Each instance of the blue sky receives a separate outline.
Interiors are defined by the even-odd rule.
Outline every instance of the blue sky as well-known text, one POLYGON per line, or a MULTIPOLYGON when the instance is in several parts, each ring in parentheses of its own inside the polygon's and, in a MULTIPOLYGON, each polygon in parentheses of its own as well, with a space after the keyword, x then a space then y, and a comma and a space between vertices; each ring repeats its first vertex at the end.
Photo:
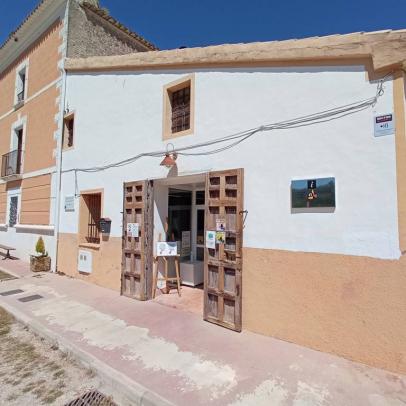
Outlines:
MULTIPOLYGON (((360 31, 370 31, 390 28, 395 29, 406 28, 406 0, 260 0, 101 0, 101 4, 109 9, 111 15, 162 49, 184 46, 192 47, 214 44, 275 40, 360 31)), ((0 0, 0 44, 9 34, 40 0, 0 0)))

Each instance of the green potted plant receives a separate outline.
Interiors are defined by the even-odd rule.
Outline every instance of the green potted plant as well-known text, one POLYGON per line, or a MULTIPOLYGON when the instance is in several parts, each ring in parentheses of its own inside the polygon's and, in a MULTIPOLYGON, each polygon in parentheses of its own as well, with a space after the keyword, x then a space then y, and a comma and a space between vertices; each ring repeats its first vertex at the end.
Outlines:
POLYGON ((38 241, 37 241, 35 249, 36 253, 35 255, 31 255, 30 260, 30 268, 32 272, 45 272, 50 271, 51 267, 51 259, 45 249, 45 245, 42 237, 39 237, 38 241))

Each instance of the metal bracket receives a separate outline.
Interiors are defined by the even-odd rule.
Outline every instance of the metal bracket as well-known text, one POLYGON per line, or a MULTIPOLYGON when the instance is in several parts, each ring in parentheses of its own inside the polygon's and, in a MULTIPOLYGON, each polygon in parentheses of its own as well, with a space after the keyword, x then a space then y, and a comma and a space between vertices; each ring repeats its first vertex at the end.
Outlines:
POLYGON ((242 213, 243 217, 243 228, 245 228, 245 222, 248 214, 248 210, 244 210, 239 212, 240 216, 242 213))

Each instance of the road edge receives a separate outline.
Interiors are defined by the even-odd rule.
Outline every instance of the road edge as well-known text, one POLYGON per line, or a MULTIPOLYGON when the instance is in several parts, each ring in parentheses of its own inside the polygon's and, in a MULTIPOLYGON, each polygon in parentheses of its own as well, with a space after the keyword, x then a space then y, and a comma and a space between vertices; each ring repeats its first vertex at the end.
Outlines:
POLYGON ((68 340, 56 333, 43 326, 42 324, 6 303, 0 301, 0 306, 12 315, 17 321, 26 326, 32 331, 38 335, 52 342, 57 343, 60 350, 67 352, 76 360, 85 367, 90 368, 96 372, 103 384, 103 390, 106 394, 111 396, 122 406, 174 406, 176 405, 152 391, 101 361, 92 355, 82 350, 68 340))

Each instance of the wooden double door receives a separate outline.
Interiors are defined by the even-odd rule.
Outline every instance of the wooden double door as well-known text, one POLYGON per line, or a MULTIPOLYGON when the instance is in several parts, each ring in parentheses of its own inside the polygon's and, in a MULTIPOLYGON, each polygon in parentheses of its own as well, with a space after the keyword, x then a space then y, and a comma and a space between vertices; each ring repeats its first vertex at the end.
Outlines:
MULTIPOLYGON (((241 331, 242 289, 243 202, 243 168, 225 171, 212 172, 206 173, 205 201, 205 237, 209 231, 216 236, 215 244, 209 248, 205 243, 204 286, 204 303, 203 318, 208 321, 236 331, 241 331)), ((153 181, 144 181, 124 183, 123 224, 122 294, 140 300, 147 300, 152 298, 153 251, 153 233, 154 225, 153 212, 154 208, 153 187, 153 181), (139 227, 139 235, 134 237, 127 227, 129 223, 136 223, 139 227)))
POLYGON ((122 274, 121 293, 126 296, 141 300, 147 300, 152 298, 153 252, 153 230, 154 226, 153 213, 154 208, 153 185, 153 181, 144 180, 146 181, 140 181, 124 183, 123 198, 123 225, 122 248, 122 274), (134 234, 134 230, 127 226, 138 224, 138 235, 134 234))

